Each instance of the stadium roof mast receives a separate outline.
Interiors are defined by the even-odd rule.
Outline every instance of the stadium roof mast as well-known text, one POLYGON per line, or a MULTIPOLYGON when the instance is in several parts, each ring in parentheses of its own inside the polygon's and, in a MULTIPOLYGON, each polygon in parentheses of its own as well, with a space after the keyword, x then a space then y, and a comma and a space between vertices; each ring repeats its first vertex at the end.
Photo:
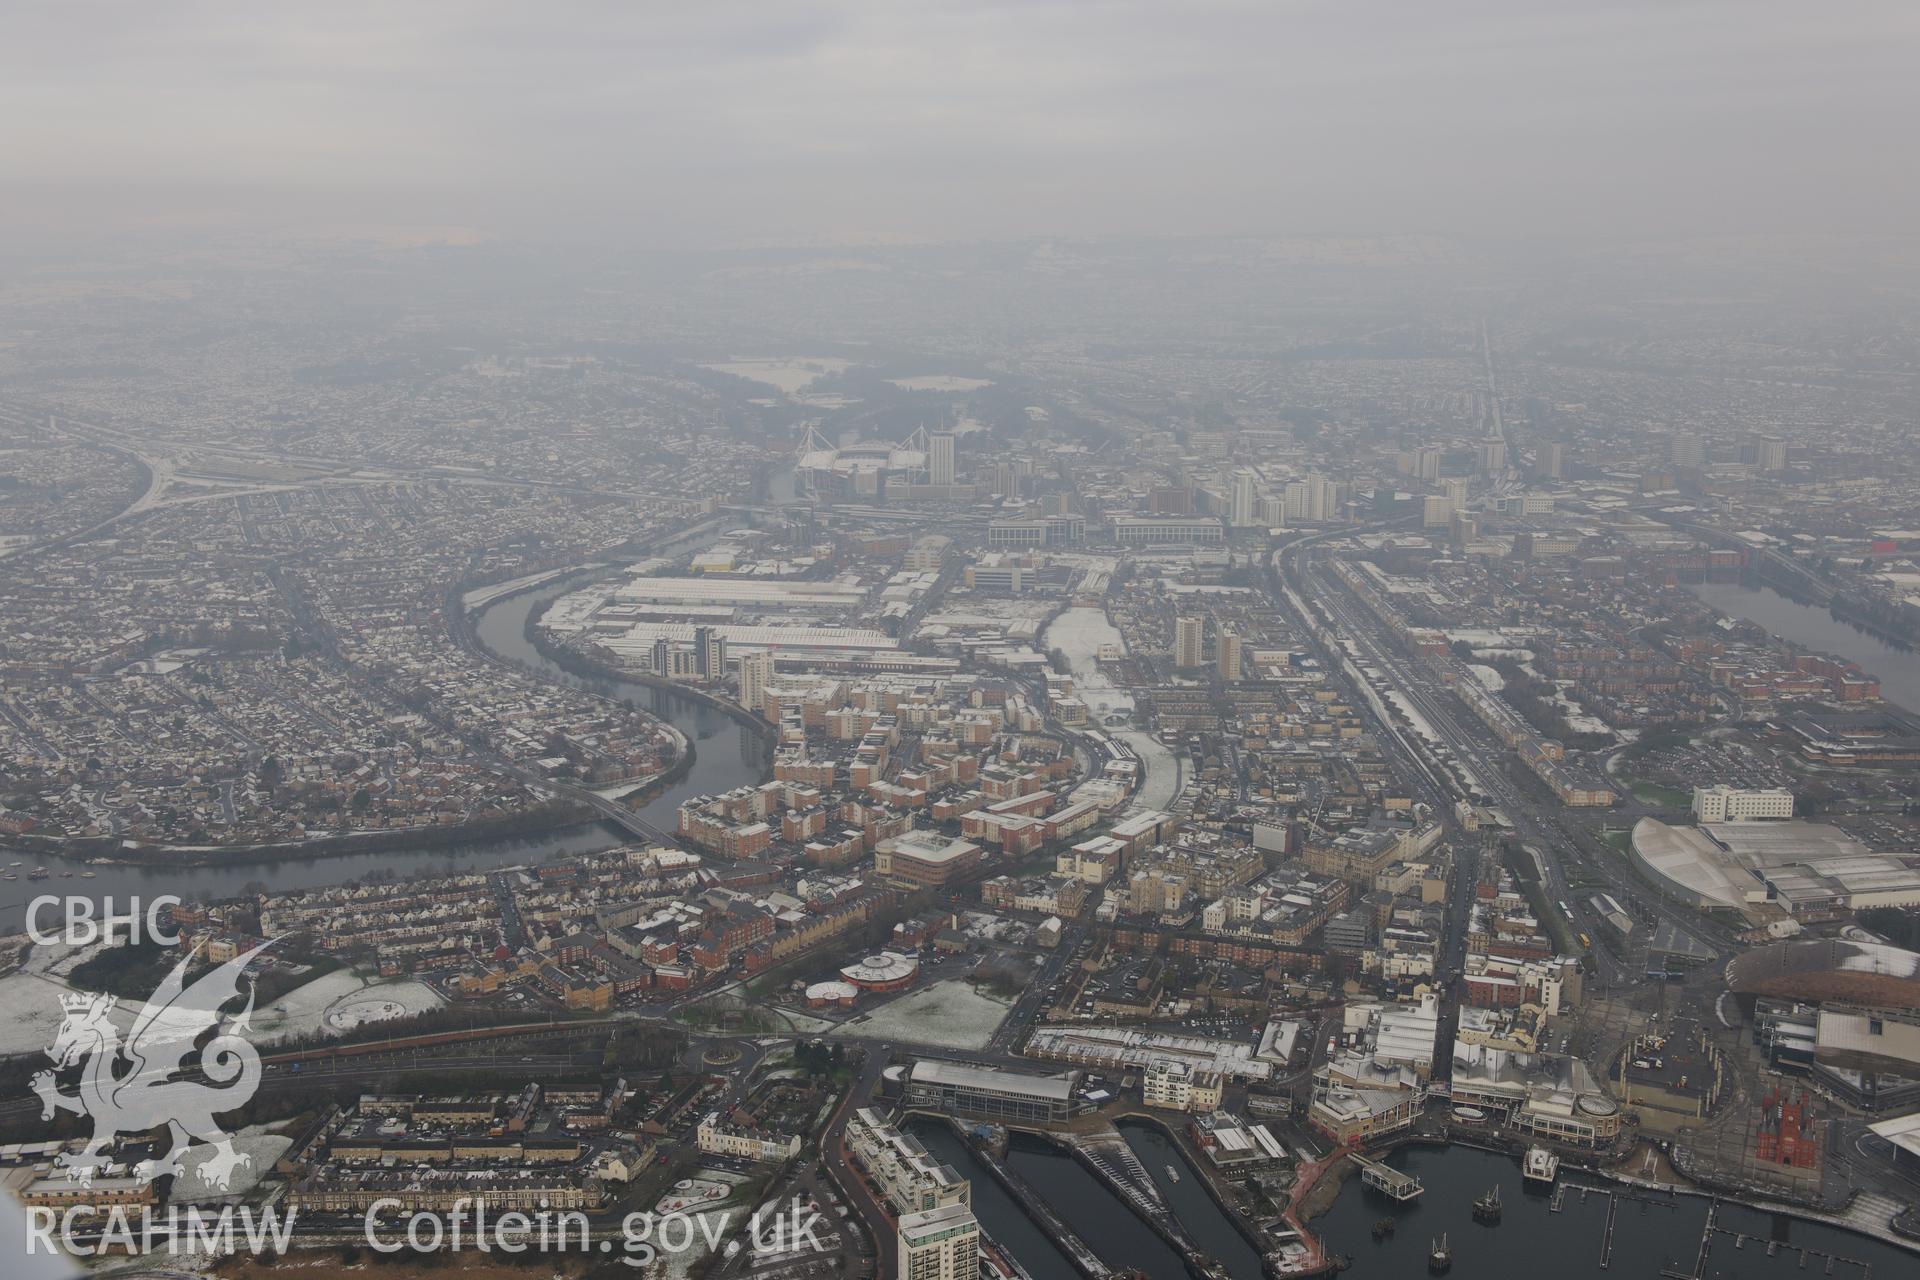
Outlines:
POLYGON ((807 422, 806 429, 799 451, 803 454, 813 451, 833 451, 834 446, 829 444, 818 432, 819 419, 814 419, 807 422))

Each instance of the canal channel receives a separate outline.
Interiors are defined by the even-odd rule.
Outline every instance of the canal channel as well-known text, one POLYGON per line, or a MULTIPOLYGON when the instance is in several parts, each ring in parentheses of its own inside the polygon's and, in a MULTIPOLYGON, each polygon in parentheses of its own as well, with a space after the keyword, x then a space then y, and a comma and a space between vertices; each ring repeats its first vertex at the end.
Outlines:
MULTIPOLYGON (((1152 1280, 1191 1280, 1186 1257, 1137 1215, 1112 1189, 1065 1149, 1042 1137, 1016 1132, 1010 1136, 1003 1163, 1108 1266, 1115 1269, 1137 1268, 1152 1280)), ((1122 1120, 1118 1128, 1144 1164, 1182 1228, 1207 1255, 1222 1263, 1233 1280, 1261 1280, 1262 1259, 1200 1182, 1201 1174, 1158 1126, 1146 1122, 1122 1120)), ((945 1122, 922 1117, 910 1120, 906 1128, 935 1155, 971 1181, 974 1211, 987 1234, 1038 1280, 1071 1280, 1080 1274, 1066 1253, 1056 1246, 1030 1214, 1001 1185, 968 1144, 945 1122)))

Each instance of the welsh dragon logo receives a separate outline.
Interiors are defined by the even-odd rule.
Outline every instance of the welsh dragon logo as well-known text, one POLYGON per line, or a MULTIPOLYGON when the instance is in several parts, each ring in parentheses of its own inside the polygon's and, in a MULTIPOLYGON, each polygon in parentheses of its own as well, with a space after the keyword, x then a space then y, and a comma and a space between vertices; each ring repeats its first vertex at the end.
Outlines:
POLYGON ((61 996, 65 1018, 48 1053, 55 1069, 38 1072, 30 1083, 43 1102, 43 1120, 63 1110, 92 1118, 93 1136, 80 1152, 64 1152, 57 1160, 71 1180, 86 1186, 109 1160, 105 1152, 117 1136, 142 1134, 166 1126, 169 1148, 132 1168, 141 1182, 187 1172, 182 1159, 195 1143, 213 1144, 213 1153, 198 1161, 194 1172, 206 1190, 228 1190, 235 1170, 251 1164, 251 1157, 234 1149, 231 1138, 213 1118, 247 1104, 260 1084, 262 1062, 245 1036, 253 1006, 253 985, 247 984, 245 1009, 230 1017, 220 1011, 240 994, 240 978, 248 963, 271 943, 264 943, 186 985, 190 956, 174 967, 136 1016, 124 1042, 110 1015, 118 1000, 105 994, 72 993, 61 996), (55 1073, 83 1064, 76 1093, 60 1093, 55 1073))

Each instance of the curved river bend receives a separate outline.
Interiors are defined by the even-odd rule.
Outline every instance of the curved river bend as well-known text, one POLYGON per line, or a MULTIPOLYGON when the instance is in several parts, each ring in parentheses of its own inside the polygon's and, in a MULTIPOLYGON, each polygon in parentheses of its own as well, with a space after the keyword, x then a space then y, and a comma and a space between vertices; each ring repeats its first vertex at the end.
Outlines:
MULTIPOLYGON (((26 904, 41 896, 112 898, 118 910, 134 897, 144 901, 170 894, 189 901, 235 897, 257 882, 277 891, 335 884, 375 874, 401 879, 444 872, 520 865, 616 847, 625 836, 606 824, 595 823, 540 834, 428 848, 305 858, 296 856, 213 865, 167 866, 96 863, 50 855, 19 853, 18 881, 0 883, 0 934, 23 930, 26 904), (26 870, 45 865, 54 877, 43 881, 27 881, 26 870)), ((498 600, 479 612, 474 623, 482 643, 497 655, 531 668, 542 678, 626 699, 671 723, 695 746, 695 761, 689 773, 654 796, 639 812, 654 825, 672 830, 678 804, 689 796, 724 790, 761 779, 762 755, 758 737, 743 725, 705 703, 669 691, 627 681, 587 680, 565 671, 537 652, 524 636, 527 617, 579 583, 561 582, 498 600)))

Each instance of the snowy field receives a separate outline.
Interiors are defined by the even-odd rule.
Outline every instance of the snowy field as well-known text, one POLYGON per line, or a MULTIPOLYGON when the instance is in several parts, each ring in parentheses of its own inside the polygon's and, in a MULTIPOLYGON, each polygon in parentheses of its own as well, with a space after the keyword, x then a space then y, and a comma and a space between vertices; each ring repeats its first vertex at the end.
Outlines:
MULTIPOLYGON (((1102 644, 1113 644, 1126 651, 1121 635, 1101 608, 1078 606, 1062 612, 1043 634, 1042 647, 1049 650, 1057 648, 1066 655, 1075 681, 1076 693, 1100 720, 1113 713, 1132 714, 1136 706, 1130 691, 1114 684, 1099 667, 1097 655, 1102 644)), ((1141 763, 1142 779, 1133 804, 1150 809, 1165 809, 1184 790, 1183 763, 1177 754, 1151 734, 1135 729, 1112 731, 1112 736, 1129 745, 1141 763)))
MULTIPOLYGON (((700 1212, 686 1211, 696 1225, 692 1237, 694 1248, 663 1253, 658 1266, 647 1273, 665 1280, 683 1280, 703 1270, 711 1255, 706 1243, 710 1235, 723 1243, 746 1226, 752 1207, 748 1203, 732 1204, 746 1178, 730 1173, 702 1167, 697 1178, 684 1180, 696 1184, 723 1187, 726 1199, 703 1201, 716 1207, 700 1212)), ((664 1210, 668 1200, 679 1194, 678 1185, 674 1192, 660 1202, 660 1209, 664 1210)))
POLYGON ((698 1205, 724 1202, 731 1194, 733 1184, 707 1178, 686 1178, 676 1182, 670 1192, 659 1200, 655 1206, 655 1213, 663 1214, 683 1211, 698 1205))
POLYGON ((337 1011, 345 1018, 355 1008, 390 1003, 399 1006, 401 1012, 390 1016, 409 1016, 439 1007, 445 1002, 432 988, 416 980, 373 982, 347 969, 326 974, 254 1013, 253 1022, 260 1040, 278 1040, 330 1031, 339 1032, 359 1023, 334 1022, 332 1015, 337 1011))
POLYGON ((325 1024, 329 1030, 345 1032, 367 1024, 393 1020, 406 1016, 407 1008, 402 1002, 386 999, 367 999, 338 1004, 329 1009, 325 1016, 325 1024))
POLYGON ((802 357, 790 359, 744 359, 727 362, 704 363, 700 367, 772 386, 789 397, 807 388, 821 375, 844 371, 852 363, 846 360, 828 357, 802 357))
POLYGON ((986 1047, 1011 1005, 976 991, 962 978, 942 981, 890 1003, 873 1013, 857 1017, 843 1025, 846 1032, 864 1037, 949 1048, 976 1050, 986 1047))
POLYGON ((1101 608, 1078 606, 1064 611, 1049 625, 1042 638, 1042 647, 1049 650, 1058 648, 1066 655, 1075 681, 1077 694, 1096 712, 1132 712, 1135 703, 1130 693, 1113 684, 1099 668, 1097 654, 1102 644, 1112 644, 1126 652, 1121 635, 1101 608))
MULTIPOLYGON (((22 969, 0 979, 0 1055, 32 1053, 48 1049, 65 1017, 60 1005, 61 997, 73 990, 65 978, 72 968, 100 951, 100 946, 34 945, 22 969)), ((141 1005, 136 1001, 131 1009, 119 1002, 108 1017, 124 1034, 132 1025, 141 1005)))
POLYGON ((927 375, 905 378, 887 379, 893 385, 907 391, 964 392, 976 390, 994 385, 993 380, 949 375, 927 375))
POLYGON ((232 1174, 227 1192, 216 1189, 201 1191, 202 1183, 195 1172, 198 1166, 216 1152, 212 1144, 197 1144, 182 1156, 185 1175, 175 1179, 172 1201, 179 1202, 224 1200, 251 1190, 293 1143, 291 1137, 268 1132, 260 1126, 251 1126, 235 1135, 233 1142, 235 1150, 250 1158, 251 1163, 237 1167, 232 1174))
MULTIPOLYGON (((252 1019, 257 1044, 326 1030, 339 1033, 368 1022, 417 1014, 445 1003, 435 990, 415 980, 373 983, 349 971, 336 971, 301 986, 272 1004, 255 1010, 252 1019)), ((89 953, 72 949, 35 947, 25 968, 0 980, 0 1055, 40 1052, 51 1044, 64 1018, 59 999, 73 989, 63 976, 89 953)), ((144 1002, 119 1000, 108 1017, 123 1033, 130 1028, 144 1002)))

